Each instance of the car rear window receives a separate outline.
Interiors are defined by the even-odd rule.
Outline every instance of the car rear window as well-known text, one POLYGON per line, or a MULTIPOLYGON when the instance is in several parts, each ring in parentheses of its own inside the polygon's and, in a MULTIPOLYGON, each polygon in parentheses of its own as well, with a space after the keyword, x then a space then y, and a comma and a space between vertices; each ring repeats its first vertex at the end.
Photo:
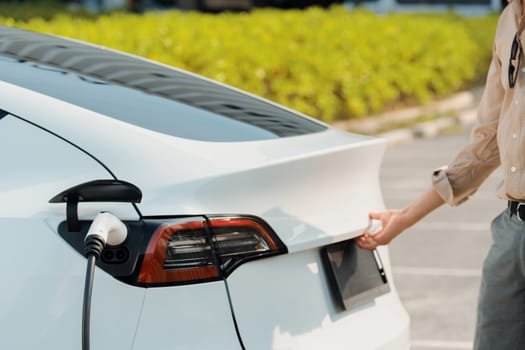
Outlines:
POLYGON ((178 137, 202 141, 225 142, 264 140, 315 133, 327 129, 324 125, 269 102, 190 74, 184 75, 185 89, 176 100, 136 89, 58 68, 37 63, 0 56, 0 79, 13 84, 39 92, 44 94, 137 126, 178 137))

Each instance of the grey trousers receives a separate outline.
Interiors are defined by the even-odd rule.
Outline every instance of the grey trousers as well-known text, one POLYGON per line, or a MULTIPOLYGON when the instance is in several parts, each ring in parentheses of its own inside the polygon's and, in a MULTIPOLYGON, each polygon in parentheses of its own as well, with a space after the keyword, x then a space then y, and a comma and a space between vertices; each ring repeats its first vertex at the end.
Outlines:
POLYGON ((493 242, 484 263, 478 305, 478 313, 474 346, 474 350, 525 350, 525 222, 520 222, 514 214, 511 218, 509 208, 493 220, 491 227, 493 242))

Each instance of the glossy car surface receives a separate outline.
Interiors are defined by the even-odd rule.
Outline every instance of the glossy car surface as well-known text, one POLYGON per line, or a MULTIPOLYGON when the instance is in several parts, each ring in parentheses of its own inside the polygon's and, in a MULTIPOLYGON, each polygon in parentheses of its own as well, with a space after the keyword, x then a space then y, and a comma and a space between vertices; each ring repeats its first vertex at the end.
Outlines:
POLYGON ((123 246, 106 252, 96 271, 92 306, 92 349, 408 349, 408 318, 395 291, 386 248, 379 251, 388 282, 381 293, 361 298, 359 305, 344 309, 334 292, 323 250, 361 234, 368 224, 368 211, 383 208, 378 174, 385 141, 346 133, 275 104, 181 70, 96 46, 0 26, 0 230, 3 240, 0 268, 3 279, 0 294, 0 349, 72 349, 80 347, 82 297, 86 261, 79 248, 87 228, 97 213, 108 210, 125 222, 131 232, 123 246), (128 182, 141 191, 140 203, 103 200, 72 205, 80 221, 79 230, 70 230, 71 217, 66 214, 75 186, 101 180, 128 182), (58 201, 50 200, 66 192, 58 201))

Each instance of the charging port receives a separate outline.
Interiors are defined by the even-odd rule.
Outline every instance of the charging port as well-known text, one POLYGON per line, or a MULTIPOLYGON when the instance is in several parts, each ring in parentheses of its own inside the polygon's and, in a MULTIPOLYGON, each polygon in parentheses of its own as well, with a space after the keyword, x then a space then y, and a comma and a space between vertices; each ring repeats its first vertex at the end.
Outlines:
POLYGON ((129 252, 127 248, 122 246, 123 247, 107 247, 103 250, 102 255, 102 260, 104 263, 111 264, 120 264, 124 263, 128 260, 129 256, 129 252))

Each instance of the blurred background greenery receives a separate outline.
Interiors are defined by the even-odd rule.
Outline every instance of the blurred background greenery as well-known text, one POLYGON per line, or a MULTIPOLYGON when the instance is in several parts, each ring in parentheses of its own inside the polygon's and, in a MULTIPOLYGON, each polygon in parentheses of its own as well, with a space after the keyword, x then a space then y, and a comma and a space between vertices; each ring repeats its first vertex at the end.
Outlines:
POLYGON ((477 17, 463 17, 451 12, 436 14, 390 14, 378 15, 362 9, 349 10, 339 4, 328 8, 312 7, 294 10, 260 9, 247 12, 225 12, 214 14, 189 11, 153 11, 136 14, 120 11, 96 14, 71 8, 71 4, 47 0, 48 1, 15 3, 0 1, 0 24, 74 38, 121 50, 191 71, 259 95, 328 122, 357 118, 384 111, 429 101, 482 83, 488 67, 492 51, 492 43, 498 15, 494 14, 477 17))

